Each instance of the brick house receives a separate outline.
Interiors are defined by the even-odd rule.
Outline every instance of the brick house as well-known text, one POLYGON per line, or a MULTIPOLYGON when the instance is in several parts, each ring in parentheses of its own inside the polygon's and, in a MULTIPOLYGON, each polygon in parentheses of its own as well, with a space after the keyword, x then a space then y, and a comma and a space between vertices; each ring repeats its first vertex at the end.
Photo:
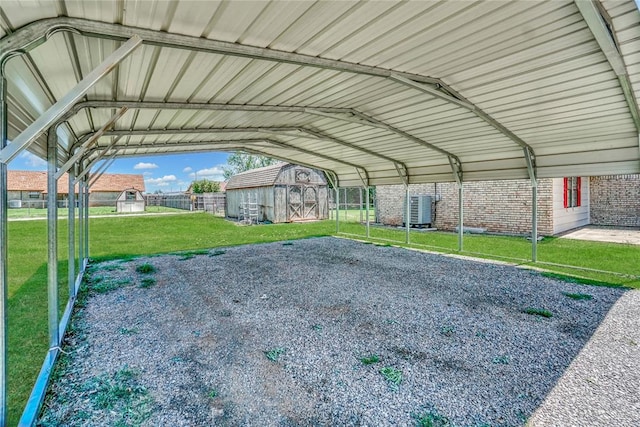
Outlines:
MULTIPOLYGON (((47 183, 47 173, 38 171, 26 171, 8 170, 7 191, 8 203, 10 207, 30 206, 35 208, 46 207, 47 183)), ((117 197, 126 189, 133 189, 144 192, 145 188, 143 176, 138 174, 104 174, 90 187, 89 206, 115 206, 117 197)), ((58 181, 58 200, 66 201, 68 197, 68 175, 64 174, 58 181)))
MULTIPOLYGON (((550 178, 538 180, 538 232, 543 235, 553 235, 588 224, 618 226, 640 226, 640 175, 625 175, 621 176, 550 178)), ((464 187, 464 226, 484 228, 490 232, 517 234, 529 234, 531 229, 531 189, 529 180, 465 182, 464 187)), ((410 184, 409 189, 410 195, 426 194, 432 196, 433 226, 443 230, 454 230, 458 223, 458 191, 455 183, 435 183, 431 184, 410 184)), ((377 215, 380 223, 400 226, 403 222, 404 185, 389 185, 376 187, 377 215)))

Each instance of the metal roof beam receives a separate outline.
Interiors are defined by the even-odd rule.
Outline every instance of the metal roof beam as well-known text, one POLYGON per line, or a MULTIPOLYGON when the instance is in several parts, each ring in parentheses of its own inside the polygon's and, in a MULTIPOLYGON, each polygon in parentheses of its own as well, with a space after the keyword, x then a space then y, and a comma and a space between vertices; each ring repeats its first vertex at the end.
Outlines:
POLYGON ((391 75, 389 79, 404 85, 426 93, 467 109, 486 122, 518 145, 524 148, 532 149, 527 143, 484 111, 458 94, 451 88, 442 82, 438 83, 433 87, 408 79, 398 75, 391 75))
POLYGON ((0 151, 0 162, 8 163, 18 155, 21 151, 29 146, 33 141, 50 127, 77 103, 98 81, 112 70, 124 59, 136 49, 142 42, 140 37, 133 35, 130 39, 110 55, 97 67, 91 72, 68 93, 60 99, 16 137, 11 144, 0 151))
POLYGON ((459 163, 459 158, 455 155, 423 140, 413 136, 384 122, 352 108, 327 108, 323 107, 311 108, 307 107, 235 104, 194 103, 178 102, 155 102, 133 101, 86 101, 78 103, 66 116, 67 120, 83 108, 117 108, 126 107, 130 109, 166 109, 189 110, 234 111, 296 112, 314 114, 335 119, 384 129, 438 152, 448 157, 453 157, 459 163))
POLYGON ((607 24, 600 11, 601 6, 597 0, 575 0, 575 3, 582 16, 612 68, 618 78, 621 87, 631 115, 637 131, 640 132, 640 110, 631 83, 627 69, 616 42, 612 35, 615 30, 612 25, 607 24))
POLYGON ((354 110, 350 109, 344 112, 351 115, 349 116, 340 115, 343 112, 326 112, 320 109, 314 108, 306 108, 304 112, 314 115, 348 122, 357 124, 370 126, 382 129, 386 129, 386 127, 378 123, 372 122, 363 118, 357 116, 354 110))
POLYGON ((116 130, 104 132, 104 136, 124 136, 147 135, 160 134, 164 135, 173 133, 178 134, 222 133, 255 132, 268 133, 276 135, 281 135, 293 132, 297 133, 298 135, 290 135, 296 137, 311 138, 317 140, 326 140, 352 149, 390 162, 393 164, 399 164, 406 169, 406 165, 400 161, 373 151, 325 134, 321 132, 297 126, 295 127, 249 127, 227 128, 206 128, 184 129, 156 129, 134 130, 116 130), (306 135, 299 135, 301 132, 306 135))
POLYGON ((136 27, 132 27, 116 24, 69 17, 57 17, 38 21, 28 24, 0 40, 0 59, 17 52, 26 52, 40 44, 57 32, 66 31, 80 34, 86 36, 107 39, 123 40, 138 34, 143 40, 145 44, 180 49, 241 57, 320 68, 386 78, 393 73, 417 81, 428 83, 438 83, 437 79, 410 73, 396 72, 382 68, 277 50, 244 45, 237 43, 227 42, 136 27))
POLYGON ((382 126, 389 131, 430 149, 440 153, 457 163, 461 165, 460 159, 454 154, 447 151, 428 142, 414 136, 395 127, 366 114, 356 110, 354 110, 355 114, 359 117, 363 118, 364 120, 373 122, 382 126))
MULTIPOLYGON (((184 146, 187 147, 196 145, 214 145, 219 142, 222 143, 227 142, 225 143, 239 144, 239 146, 259 142, 266 143, 286 149, 298 151, 302 153, 320 158, 355 168, 357 170, 362 171, 368 182, 369 178, 369 174, 365 167, 329 156, 289 144, 277 140, 266 138, 262 138, 258 139, 231 140, 227 141, 202 141, 173 144, 138 144, 135 148, 151 147, 158 148, 166 147, 165 148, 184 146)), ((111 142, 110 146, 105 149, 99 154, 98 159, 108 152, 115 144, 111 142)), ((79 180, 86 172, 86 170, 75 179, 79 180)), ((94 160, 91 165, 92 167, 97 160, 94 160)), ((191 131, 189 128, 185 131, 191 131)))
POLYGON ((360 151, 375 157, 391 162, 394 166, 399 167, 407 171, 408 169, 405 163, 390 157, 356 145, 331 136, 325 134, 317 131, 307 129, 300 127, 299 130, 318 139, 323 140, 328 140, 340 145, 346 146, 360 151))

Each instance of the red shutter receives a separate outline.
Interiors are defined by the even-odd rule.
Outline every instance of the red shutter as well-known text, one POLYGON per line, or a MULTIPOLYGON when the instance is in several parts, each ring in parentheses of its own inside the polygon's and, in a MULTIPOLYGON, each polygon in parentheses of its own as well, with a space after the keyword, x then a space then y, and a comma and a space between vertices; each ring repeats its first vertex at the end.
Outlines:
POLYGON ((570 191, 570 189, 568 185, 568 178, 566 177, 563 178, 564 183, 564 187, 563 185, 564 190, 563 192, 564 208, 568 208, 568 191, 570 191))
POLYGON ((581 177, 577 177, 576 179, 577 193, 576 202, 576 206, 581 206, 581 177))

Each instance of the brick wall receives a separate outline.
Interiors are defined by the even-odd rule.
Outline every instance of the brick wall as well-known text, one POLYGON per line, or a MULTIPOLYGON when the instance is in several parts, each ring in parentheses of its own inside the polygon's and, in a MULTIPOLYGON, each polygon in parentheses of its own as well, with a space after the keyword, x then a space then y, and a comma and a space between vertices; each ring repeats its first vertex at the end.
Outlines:
POLYGON ((590 220, 592 224, 597 225, 620 226, 640 226, 640 175, 619 175, 615 176, 599 176, 590 178, 591 203, 590 220))
MULTIPOLYGON (((518 234, 529 234, 531 229, 531 189, 529 180, 506 180, 498 181, 469 182, 464 184, 464 225, 470 227, 482 227, 491 232, 518 234)), ((455 183, 439 183, 437 184, 410 184, 409 189, 411 195, 424 194, 434 196, 439 195, 440 201, 434 203, 435 227, 444 230, 454 230, 458 222, 458 191, 455 183)), ((403 224, 403 206, 405 193, 403 185, 376 186, 378 217, 383 224, 398 225, 403 224)), ((551 179, 540 179, 538 185, 538 232, 543 235, 552 235, 553 219, 552 211, 553 199, 551 179)))

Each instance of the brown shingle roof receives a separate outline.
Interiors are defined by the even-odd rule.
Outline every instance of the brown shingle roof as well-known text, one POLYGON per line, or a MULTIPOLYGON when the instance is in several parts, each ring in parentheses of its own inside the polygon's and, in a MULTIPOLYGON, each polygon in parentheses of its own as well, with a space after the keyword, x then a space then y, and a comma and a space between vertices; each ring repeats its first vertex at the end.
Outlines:
MULTIPOLYGON (((90 189, 91 192, 120 192, 126 189, 134 188, 144 193, 145 189, 143 176, 139 174, 103 174, 90 189)), ((47 173, 36 171, 24 171, 8 170, 7 191, 29 191, 47 193, 47 173)), ((58 194, 68 194, 68 174, 64 174, 58 181, 58 194)))
POLYGON ((229 178, 226 186, 226 190, 243 188, 266 187, 274 185, 279 173, 284 166, 288 165, 288 163, 278 163, 274 165, 254 169, 239 173, 229 178))

